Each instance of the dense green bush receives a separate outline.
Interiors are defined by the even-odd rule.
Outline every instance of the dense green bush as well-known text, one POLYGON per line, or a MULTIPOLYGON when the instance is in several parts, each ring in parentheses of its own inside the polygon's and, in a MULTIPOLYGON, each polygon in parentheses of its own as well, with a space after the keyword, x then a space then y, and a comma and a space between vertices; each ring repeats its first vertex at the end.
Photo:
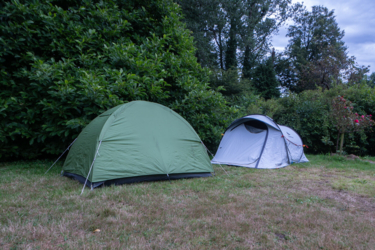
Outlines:
POLYGON ((227 122, 224 118, 229 110, 222 95, 209 89, 207 71, 203 70, 196 61, 192 38, 181 22, 178 5, 169 0, 114 0, 110 1, 88 0, 48 0, 44 1, 16 0, 0 2, 0 158, 24 157, 30 158, 45 154, 56 154, 62 151, 95 116, 111 107, 133 100, 146 100, 163 104, 173 109, 187 119, 195 128, 206 144, 213 145, 217 144, 224 126, 227 122))
MULTIPOLYGON (((309 153, 328 153, 336 151, 337 131, 332 122, 331 111, 331 104, 333 99, 340 95, 343 95, 354 103, 354 107, 353 112, 357 112, 359 115, 370 114, 374 117, 375 111, 375 89, 364 83, 360 83, 357 85, 351 86, 340 84, 329 90, 322 91, 321 89, 301 92, 300 94, 288 94, 282 98, 266 100, 255 95, 244 96, 242 100, 240 97, 237 106, 241 111, 241 115, 256 113, 265 114, 273 118, 277 123, 289 126, 297 131, 301 136, 304 142, 309 148, 304 150, 309 153)), ((344 150, 348 153, 363 155, 375 155, 375 131, 368 131, 364 133, 350 133, 345 135, 345 146, 344 150)))
MULTIPOLYGON (((375 88, 368 85, 364 82, 359 83, 361 84, 349 87, 341 86, 340 85, 332 89, 328 93, 330 98, 336 97, 341 94, 354 103, 354 107, 353 111, 361 115, 368 114, 372 114, 373 120, 375 120, 375 88)), ((372 131, 368 131, 365 133, 353 133, 346 135, 345 141, 347 139, 346 148, 347 152, 357 154, 363 155, 367 154, 370 155, 375 155, 375 128, 373 128, 372 131)))

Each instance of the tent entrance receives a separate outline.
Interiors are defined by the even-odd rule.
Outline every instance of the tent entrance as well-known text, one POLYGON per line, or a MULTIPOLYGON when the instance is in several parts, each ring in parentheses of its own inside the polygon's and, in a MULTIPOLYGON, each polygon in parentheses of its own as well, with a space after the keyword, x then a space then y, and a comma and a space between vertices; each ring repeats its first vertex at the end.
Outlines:
POLYGON ((266 124, 257 120, 252 120, 244 123, 246 129, 251 133, 259 133, 263 132, 268 129, 267 128, 266 124))
POLYGON ((245 123, 242 123, 232 130, 226 132, 226 134, 221 143, 212 163, 219 162, 225 164, 237 166, 254 167, 258 164, 260 158, 264 148, 267 139, 268 131, 267 125, 261 122, 254 120, 252 120, 245 123), (245 144, 247 145, 246 147, 242 146, 245 144))

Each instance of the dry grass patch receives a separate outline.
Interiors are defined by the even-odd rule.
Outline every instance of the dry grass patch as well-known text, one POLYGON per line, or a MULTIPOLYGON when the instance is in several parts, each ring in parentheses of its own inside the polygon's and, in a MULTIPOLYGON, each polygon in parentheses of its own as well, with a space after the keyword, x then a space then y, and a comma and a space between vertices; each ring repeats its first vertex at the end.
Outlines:
POLYGON ((81 184, 66 178, 58 176, 61 166, 56 167, 51 173, 43 176, 43 171, 51 164, 45 161, 4 163, 0 165, 0 249, 7 249, 266 249, 375 249, 375 199, 374 195, 375 167, 368 162, 343 160, 339 157, 317 156, 308 156, 312 162, 276 170, 259 170, 231 167, 225 167, 229 177, 217 166, 215 177, 164 182, 151 182, 87 190, 80 196, 81 184), (101 229, 99 233, 92 233, 96 229, 101 229))

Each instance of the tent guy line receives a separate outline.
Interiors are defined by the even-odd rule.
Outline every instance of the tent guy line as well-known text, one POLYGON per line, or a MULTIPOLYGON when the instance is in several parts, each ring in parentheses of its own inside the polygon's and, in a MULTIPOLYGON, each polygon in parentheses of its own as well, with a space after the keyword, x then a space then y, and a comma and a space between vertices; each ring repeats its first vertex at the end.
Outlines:
POLYGON ((68 147, 58 158, 52 165, 45 173, 46 174, 59 160, 65 153, 65 151, 66 153, 69 149, 77 139, 77 137, 68 147))
MULTIPOLYGON (((206 149, 208 153, 209 152, 213 158, 215 157, 211 152, 205 145, 201 140, 201 142, 206 149)), ((225 170, 221 164, 219 164, 223 170, 227 175, 228 177, 229 175, 226 170, 225 170)))

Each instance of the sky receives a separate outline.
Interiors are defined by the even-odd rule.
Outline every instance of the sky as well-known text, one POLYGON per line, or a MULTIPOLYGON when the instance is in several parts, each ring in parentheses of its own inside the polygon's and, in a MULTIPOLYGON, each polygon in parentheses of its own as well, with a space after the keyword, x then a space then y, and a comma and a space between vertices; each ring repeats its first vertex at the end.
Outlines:
MULTIPOLYGON (((329 10, 333 9, 336 17, 336 21, 341 30, 345 30, 345 35, 343 39, 348 48, 349 56, 355 56, 359 65, 370 66, 370 73, 375 71, 375 0, 305 0, 303 2, 309 11, 311 11, 311 6, 318 5, 326 6, 329 10)), ((274 36, 272 40, 276 50, 283 51, 288 43, 288 39, 285 35, 287 34, 287 25, 286 27, 281 28, 278 35, 274 36)), ((302 2, 302 1, 292 0, 293 3, 302 2)))

